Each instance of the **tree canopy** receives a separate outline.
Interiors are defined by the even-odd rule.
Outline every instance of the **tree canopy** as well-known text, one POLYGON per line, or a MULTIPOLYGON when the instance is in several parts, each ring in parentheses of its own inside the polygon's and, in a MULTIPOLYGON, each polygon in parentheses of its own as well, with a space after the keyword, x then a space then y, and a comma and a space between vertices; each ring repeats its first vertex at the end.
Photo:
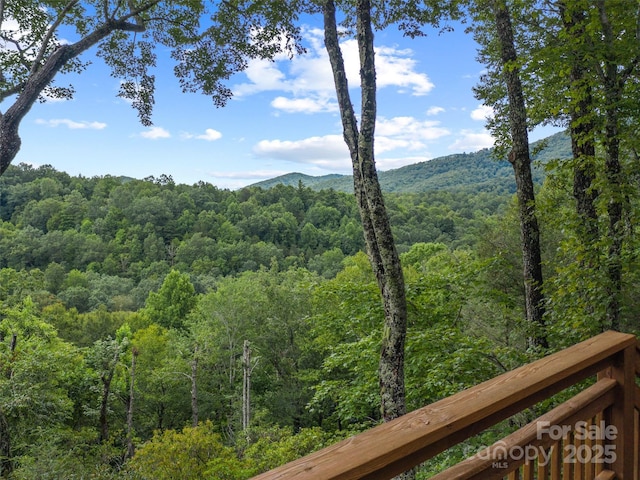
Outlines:
POLYGON ((0 38, 3 44, 0 50, 0 101, 8 101, 9 105, 0 115, 0 176, 4 173, 20 148, 19 125, 35 102, 55 98, 72 98, 74 86, 62 86, 59 76, 71 72, 79 73, 90 67, 81 57, 90 48, 96 48, 98 56, 109 66, 114 77, 121 79, 120 96, 131 101, 143 125, 151 124, 155 82, 156 47, 168 48, 175 62, 174 72, 179 79, 184 91, 198 91, 211 96, 215 105, 223 106, 232 94, 225 82, 232 74, 245 68, 249 58, 271 58, 282 51, 295 52, 298 48, 298 27, 292 22, 298 17, 297 2, 225 2, 134 0, 113 3, 106 0, 87 2, 76 0, 46 2, 26 0, 8 3, 3 0, 0 4, 0 38))

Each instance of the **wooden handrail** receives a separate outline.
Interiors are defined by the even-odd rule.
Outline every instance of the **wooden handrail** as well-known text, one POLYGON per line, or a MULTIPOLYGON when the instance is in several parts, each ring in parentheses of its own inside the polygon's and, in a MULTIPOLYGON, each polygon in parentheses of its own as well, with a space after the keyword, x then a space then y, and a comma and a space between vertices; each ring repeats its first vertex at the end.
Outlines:
POLYGON ((459 479, 472 480, 485 480, 500 479, 504 477, 504 471, 510 471, 513 466, 522 465, 525 461, 525 457, 514 460, 504 455, 517 448, 521 451, 525 447, 530 446, 536 449, 547 448, 553 444, 554 440, 548 436, 541 435, 541 425, 572 426, 582 419, 590 418, 613 404, 615 397, 616 380, 610 379, 603 379, 564 403, 491 446, 462 462, 431 478, 430 480, 454 480, 459 479), (496 463, 500 463, 500 469, 493 468, 496 463))
MULTIPOLYGON (((609 331, 573 346, 424 407, 273 470, 257 476, 254 480, 271 480, 379 479, 390 478, 417 465, 427 459, 528 407, 590 376, 609 368, 614 369, 625 363, 633 374, 638 362, 629 355, 631 347, 635 358, 638 342, 633 335, 609 331)), ((634 399, 635 391, 628 388, 632 395, 624 397, 634 399)), ((614 376, 614 381, 620 385, 625 383, 614 376)), ((629 410, 628 401, 624 409, 629 410)))

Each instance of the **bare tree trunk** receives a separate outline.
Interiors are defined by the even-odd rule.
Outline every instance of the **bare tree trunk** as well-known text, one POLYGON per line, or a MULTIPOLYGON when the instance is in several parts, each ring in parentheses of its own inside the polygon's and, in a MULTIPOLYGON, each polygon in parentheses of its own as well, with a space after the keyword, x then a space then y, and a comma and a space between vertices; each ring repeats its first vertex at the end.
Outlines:
POLYGON ((133 441, 133 426, 134 404, 134 393, 135 375, 136 359, 139 351, 134 347, 132 349, 132 355, 130 375, 129 397, 127 415, 127 451, 126 458, 132 458, 135 452, 135 449, 133 441))
POLYGON ((531 169, 531 161, 529 149, 527 113, 517 61, 517 57, 510 13, 504 0, 494 0, 493 7, 505 82, 507 87, 509 106, 509 119, 512 143, 512 149, 509 155, 509 160, 513 167, 515 175, 521 228, 521 236, 523 256, 523 272, 525 291, 526 316, 531 325, 535 327, 535 332, 530 339, 530 345, 546 348, 548 345, 544 331, 544 321, 545 308, 543 290, 543 280, 539 228, 535 210, 535 197, 531 169))
POLYGON ((116 344, 114 356, 111 367, 108 371, 102 373, 101 380, 103 385, 99 418, 99 442, 102 443, 107 441, 109 436, 108 419, 108 402, 110 394, 110 388, 120 354, 120 348, 116 344))
POLYGON ((199 417, 198 396, 197 385, 198 353, 198 347, 196 346, 194 350, 194 355, 191 364, 191 397, 192 419, 192 426, 195 427, 198 425, 199 417))
POLYGON ((383 300, 385 315, 379 370, 382 419, 389 421, 406 413, 404 375, 404 349, 406 333, 407 311, 403 275, 378 179, 374 159, 374 134, 376 115, 376 86, 373 38, 371 23, 371 6, 368 0, 358 0, 356 8, 357 16, 357 37, 360 55, 362 103, 361 126, 359 131, 349 93, 344 64, 337 31, 334 1, 327 1, 323 4, 325 36, 325 45, 330 58, 342 121, 345 141, 349 149, 352 162, 355 194, 361 217, 368 254, 383 300))
POLYGON ((243 346, 243 386, 242 417, 242 428, 248 443, 249 439, 249 435, 251 398, 251 352, 249 340, 245 340, 243 346))

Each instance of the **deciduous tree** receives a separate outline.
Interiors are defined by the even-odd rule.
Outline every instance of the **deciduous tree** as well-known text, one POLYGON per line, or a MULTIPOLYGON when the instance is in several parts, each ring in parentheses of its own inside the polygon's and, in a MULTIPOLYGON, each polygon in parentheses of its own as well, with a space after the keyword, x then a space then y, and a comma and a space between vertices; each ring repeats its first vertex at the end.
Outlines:
POLYGON ((183 328, 187 316, 197 303, 194 287, 190 280, 188 275, 182 274, 173 269, 166 277, 160 289, 156 292, 151 292, 146 303, 146 310, 151 320, 156 323, 166 328, 183 328))
POLYGON ((337 29, 335 3, 330 0, 323 3, 325 43, 331 63, 342 121, 344 138, 350 152, 352 163, 355 195, 360 212, 369 257, 383 299, 385 315, 379 370, 382 418, 387 421, 406 414, 404 378, 404 349, 406 333, 407 311, 403 275, 376 171, 374 156, 374 136, 376 116, 376 80, 373 32, 370 1, 359 0, 356 5, 356 17, 357 37, 360 59, 361 115, 359 128, 352 104, 337 29))
POLYGON ((74 87, 63 87, 53 82, 60 74, 83 71, 89 65, 80 58, 89 49, 98 47, 98 54, 111 68, 113 75, 122 79, 120 96, 131 100, 143 124, 150 125, 154 100, 154 75, 151 70, 156 64, 155 47, 161 46, 171 49, 176 64, 175 71, 185 91, 200 91, 212 97, 216 105, 222 106, 232 93, 223 83, 232 73, 242 70, 250 57, 270 58, 284 49, 294 49, 297 29, 288 23, 297 2, 225 2, 142 0, 131 0, 124 2, 67 0, 59 2, 44 2, 36 0, 6 1, 0 2, 0 38, 4 46, 0 52, 0 101, 10 100, 8 108, 0 114, 0 176, 4 173, 19 151, 21 143, 19 132, 20 123, 37 101, 49 98, 72 98, 74 87))
POLYGON ((539 227, 535 209, 535 198, 528 138, 529 118, 522 85, 520 63, 514 36, 511 12, 506 0, 491 0, 486 2, 478 2, 479 19, 484 17, 488 29, 477 36, 483 46, 482 55, 491 70, 484 78, 484 84, 476 90, 478 97, 496 109, 496 118, 490 124, 500 143, 509 147, 508 161, 513 165, 516 182, 520 219, 526 311, 527 319, 533 327, 531 341, 532 345, 544 347, 548 346, 543 328, 545 309, 539 227))

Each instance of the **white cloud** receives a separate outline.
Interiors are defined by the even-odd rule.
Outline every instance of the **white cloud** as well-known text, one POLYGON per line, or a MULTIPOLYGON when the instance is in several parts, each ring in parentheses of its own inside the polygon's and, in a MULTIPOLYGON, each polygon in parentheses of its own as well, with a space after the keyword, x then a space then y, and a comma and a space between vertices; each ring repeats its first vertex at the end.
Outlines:
MULTIPOLYGON (((422 121, 409 116, 388 118, 380 117, 376 125, 375 147, 376 161, 380 168, 391 168, 426 160, 426 149, 429 142, 451 134, 449 130, 440 126, 440 121, 422 121), (397 158, 386 159, 382 155, 393 151, 400 152, 414 152, 404 157, 396 154, 397 158)), ((295 141, 285 140, 263 140, 256 144, 253 149, 254 154, 260 157, 314 165, 320 168, 338 170, 350 170, 350 156, 342 135, 315 136, 295 141)))
MULTIPOLYGON (((39 44, 34 44, 33 39, 32 27, 36 26, 23 18, 23 22, 22 26, 15 18, 8 16, 1 21, 3 39, 0 40, 0 50, 11 51, 17 51, 20 49, 23 56, 29 60, 35 59, 39 44)), ((59 44, 71 44, 69 40, 56 36, 60 32, 55 32, 52 39, 59 44)), ((47 8, 41 5, 40 9, 43 13, 47 13, 47 8)), ((51 23, 47 26, 51 27, 51 23)))
POLYGON ((487 132, 476 132, 469 130, 461 130, 459 136, 455 142, 448 147, 449 149, 454 151, 473 152, 485 148, 491 148, 494 144, 494 138, 487 132))
POLYGON ((263 140, 254 146, 253 151, 257 156, 282 160, 306 164, 312 164, 323 168, 334 169, 344 169, 350 166, 349 153, 344 141, 342 135, 327 135, 322 137, 316 136, 296 141, 270 140, 263 140))
MULTIPOLYGON (((10 17, 3 20, 2 25, 2 32, 5 37, 13 41, 0 40, 0 50, 18 51, 18 48, 14 42, 18 42, 23 50, 28 44, 27 39, 31 32, 29 29, 21 29, 19 22, 10 17)), ((26 52, 28 56, 33 54, 33 47, 26 52)))
POLYGON ((378 155, 382 153, 399 149, 418 150, 424 149, 426 146, 423 142, 408 139, 387 137, 379 135, 375 137, 375 153, 378 155))
POLYGON ((287 98, 280 96, 274 99, 271 103, 271 106, 276 109, 289 113, 308 113, 333 112, 338 111, 338 105, 327 97, 317 98, 308 97, 306 98, 287 98))
POLYGON ((480 105, 470 113, 470 117, 474 120, 481 121, 485 121, 488 119, 493 118, 494 114, 493 108, 489 106, 485 105, 480 105))
POLYGON ((263 91, 280 90, 284 90, 283 86, 286 85, 285 74, 277 68, 276 63, 265 60, 250 60, 247 67, 244 72, 250 82, 234 86, 234 96, 239 97, 258 93, 263 91))
POLYGON ((381 116, 377 121, 376 126, 376 134, 387 137, 392 136, 401 138, 407 140, 434 140, 450 134, 451 133, 448 129, 441 127, 439 121, 421 121, 409 116, 402 116, 388 119, 381 116))
POLYGON ((154 126, 149 128, 149 129, 145 131, 140 133, 141 137, 154 140, 164 138, 170 138, 171 134, 162 127, 154 126))
POLYGON ((197 139, 199 139, 207 141, 214 141, 219 139, 222 137, 222 133, 214 129, 208 128, 207 127, 204 134, 196 136, 197 139))
POLYGON ((208 141, 216 141, 222 137, 222 133, 216 130, 211 128, 206 128, 204 134, 197 135, 186 132, 181 133, 181 138, 186 139, 196 139, 208 141))
MULTIPOLYGON (((322 39, 322 30, 312 29, 304 34, 309 46, 305 55, 273 62, 265 60, 251 60, 245 72, 247 82, 238 84, 233 87, 234 97, 238 98, 262 92, 275 91, 288 93, 287 97, 281 95, 272 101, 273 108, 291 113, 312 113, 336 111, 334 83, 329 60, 322 39)), ((433 89, 434 85, 426 74, 417 71, 418 63, 412 58, 413 52, 409 49, 399 49, 382 45, 376 49, 377 88, 397 87, 403 92, 418 96, 425 95, 433 89)), ((349 84, 354 87, 359 85, 359 59, 356 39, 348 39, 341 43, 349 84)))
POLYGON ((53 119, 47 120, 41 119, 37 119, 34 121, 38 124, 43 125, 54 128, 62 125, 67 127, 70 129, 86 129, 101 130, 107 127, 106 123, 94 121, 95 122, 81 121, 80 122, 67 119, 53 119))
POLYGON ((442 107, 436 106, 432 106, 426 111, 426 115, 429 116, 434 116, 439 114, 445 112, 445 109, 442 107))
MULTIPOLYGON (((410 56, 413 52, 409 49, 401 50, 389 47, 380 47, 376 49, 376 64, 377 84, 378 88, 389 86, 397 86, 411 89, 412 95, 421 96, 428 94, 435 86, 426 74, 416 72, 417 62, 410 56)), ((350 42, 356 42, 354 39, 350 42)))

